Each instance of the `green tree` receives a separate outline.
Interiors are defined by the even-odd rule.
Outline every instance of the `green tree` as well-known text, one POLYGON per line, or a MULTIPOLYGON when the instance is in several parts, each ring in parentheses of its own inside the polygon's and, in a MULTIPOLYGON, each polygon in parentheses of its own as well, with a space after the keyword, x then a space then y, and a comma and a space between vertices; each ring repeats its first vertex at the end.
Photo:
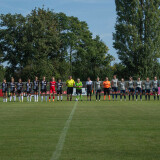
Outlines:
MULTIPOLYGON (((114 75, 118 75, 117 76, 119 80, 123 78, 126 80, 130 79, 129 78, 126 73, 126 68, 123 64, 119 63, 115 63, 112 68, 113 70, 114 75)), ((134 77, 133 76, 133 78, 134 78, 134 77)))
MULTIPOLYGON (((12 76, 15 76, 15 73, 19 65, 19 62, 21 58, 21 52, 23 48, 23 46, 21 42, 23 37, 23 28, 20 26, 23 26, 25 22, 25 18, 20 14, 10 15, 12 14, 3 15, 3 13, 0 17, 1 21, 0 22, 1 29, 0 27, 0 43, 3 60, 8 62, 9 67, 6 68, 6 74, 11 73, 12 76)), ((8 79, 8 76, 7 77, 8 79)))
POLYGON ((5 77, 4 78, 5 74, 5 69, 1 64, 0 66, 0 82, 2 82, 5 77))
POLYGON ((160 12, 159 8, 160 4, 160 0, 131 0, 133 1, 127 0, 115 0, 116 6, 117 18, 117 22, 115 26, 116 31, 113 35, 114 41, 114 47, 117 51, 117 53, 121 62, 126 68, 126 75, 129 76, 131 75, 136 77, 140 76, 143 78, 148 76, 153 77, 153 74, 158 62, 157 59, 160 54, 160 30, 159 26, 160 20, 160 12))
POLYGON ((105 72, 106 68, 110 65, 110 63, 113 59, 113 57, 109 54, 108 53, 108 47, 101 41, 99 36, 96 36, 96 38, 93 38, 88 26, 86 22, 80 21, 75 17, 67 17, 64 13, 60 13, 56 15, 59 23, 59 26, 61 41, 63 45, 62 45, 60 50, 62 55, 64 55, 69 63, 69 74, 73 74, 74 78, 79 77, 83 80, 87 80, 85 79, 89 76, 94 79, 98 76, 102 75, 103 78, 104 76, 100 73, 106 74, 105 72))
POLYGON ((31 11, 31 13, 24 17, 20 14, 13 14, 15 15, 8 14, 0 16, 0 52, 2 56, 3 61, 7 62, 6 73, 7 80, 10 80, 11 76, 14 76, 16 80, 21 77, 23 81, 26 81, 29 76, 33 81, 34 76, 38 76, 40 80, 44 75, 49 81, 51 77, 55 75, 56 79, 60 78, 64 81, 70 74, 75 78, 80 77, 83 81, 89 76, 94 79, 99 76, 103 73, 108 69, 113 58, 108 52, 108 48, 101 40, 99 36, 93 38, 92 34, 89 30, 87 23, 82 21, 75 17, 69 17, 62 13, 55 13, 51 10, 47 10, 39 8, 31 11))
POLYGON ((8 79, 13 75, 16 79, 19 77, 23 78, 23 80, 27 80, 29 75, 32 79, 37 75, 40 79, 44 75, 50 78, 51 76, 56 74, 53 67, 53 61, 49 58, 55 56, 59 47, 59 39, 58 32, 56 28, 57 25, 55 19, 54 21, 54 16, 53 12, 47 10, 41 9, 34 9, 31 13, 25 17, 19 14, 12 15, 10 14, 5 15, 1 15, 1 21, 0 26, 3 28, 0 30, 1 40, 1 44, 4 56, 3 60, 8 62, 7 75, 8 79))

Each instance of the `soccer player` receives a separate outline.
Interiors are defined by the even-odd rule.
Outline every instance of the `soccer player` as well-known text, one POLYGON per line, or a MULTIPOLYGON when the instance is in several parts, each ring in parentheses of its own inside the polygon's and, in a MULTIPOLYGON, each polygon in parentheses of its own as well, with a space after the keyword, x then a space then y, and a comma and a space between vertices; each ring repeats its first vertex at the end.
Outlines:
POLYGON ((89 102, 89 98, 90 96, 90 100, 91 102, 92 91, 92 87, 93 83, 90 78, 89 76, 86 83, 87 89, 87 99, 89 102))
POLYGON ((11 79, 10 86, 10 103, 12 100, 12 95, 14 99, 14 103, 16 101, 15 88, 15 84, 13 76, 11 79))
POLYGON ((45 99, 47 103, 47 82, 45 76, 44 76, 42 81, 41 82, 41 102, 43 102, 43 97, 45 93, 45 99))
POLYGON ((61 98, 61 102, 63 98, 62 95, 63 83, 62 84, 61 79, 59 79, 57 83, 57 99, 59 102, 59 95, 61 98))
POLYGON ((118 78, 117 80, 116 75, 114 75, 112 81, 112 92, 113 102, 114 100, 114 94, 116 96, 116 100, 117 100, 117 96, 118 88, 118 78))
POLYGON ((156 94, 157 96, 157 100, 159 100, 158 88, 159 84, 157 78, 158 77, 154 77, 154 81, 152 82, 153 88, 154 101, 155 99, 156 101, 156 94))
POLYGON ((52 77, 52 81, 50 81, 50 90, 49 103, 51 100, 51 94, 53 94, 53 101, 54 103, 55 95, 55 90, 56 82, 54 77, 52 77))
POLYGON ((138 94, 140 94, 140 99, 142 102, 142 80, 141 82, 140 78, 138 78, 136 84, 136 100, 137 102, 138 94))
POLYGON ((148 77, 147 78, 145 84, 145 100, 147 100, 147 96, 148 96, 148 100, 150 100, 150 93, 151 87, 151 83, 148 77))
POLYGON ((19 98, 19 102, 23 102, 23 84, 21 78, 20 78, 17 84, 16 83, 18 97, 19 98))
POLYGON ((34 79, 33 84, 34 96, 35 102, 38 102, 38 98, 39 84, 38 77, 35 77, 35 81, 34 79))
POLYGON ((134 84, 132 76, 131 78, 130 76, 128 84, 129 90, 128 89, 129 93, 129 100, 130 102, 130 97, 132 94, 132 100, 134 100, 134 84))
POLYGON ((26 88, 27 98, 27 102, 29 102, 30 101, 31 103, 31 96, 32 86, 32 82, 31 84, 30 79, 28 79, 28 82, 26 84, 26 88))
POLYGON ((69 97, 70 97, 70 101, 72 101, 73 88, 75 84, 75 82, 72 78, 72 76, 69 76, 69 78, 66 82, 67 90, 67 101, 69 101, 69 97))
POLYGON ((122 96, 124 96, 124 100, 126 101, 125 89, 126 89, 125 87, 125 83, 123 78, 122 77, 120 84, 120 99, 122 102, 122 96))
POLYGON ((8 87, 8 83, 6 83, 6 79, 4 79, 2 84, 2 88, 3 98, 3 102, 7 102, 7 95, 8 87))
POLYGON ((110 95, 111 83, 108 78, 107 76, 104 82, 103 81, 104 93, 104 101, 106 98, 106 92, 108 96, 109 101, 110 99, 110 95))
POLYGON ((145 82, 142 81, 142 95, 145 95, 146 90, 145 86, 145 82))
POLYGON ((79 100, 79 96, 81 101, 82 101, 82 89, 83 85, 79 78, 78 78, 76 83, 75 84, 77 97, 76 100, 77 101, 79 100))
POLYGON ((97 81, 95 82, 96 92, 96 102, 99 94, 99 102, 101 98, 101 80, 100 82, 99 77, 97 77, 97 81))

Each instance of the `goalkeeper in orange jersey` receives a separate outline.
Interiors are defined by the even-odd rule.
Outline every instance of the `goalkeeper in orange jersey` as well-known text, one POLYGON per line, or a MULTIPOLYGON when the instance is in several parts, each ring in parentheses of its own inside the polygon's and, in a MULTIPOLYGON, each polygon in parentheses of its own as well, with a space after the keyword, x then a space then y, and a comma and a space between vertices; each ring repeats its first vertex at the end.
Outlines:
POLYGON ((106 98, 106 92, 110 101, 110 95, 111 83, 108 79, 108 78, 107 76, 104 82, 103 81, 104 93, 104 101, 106 98))

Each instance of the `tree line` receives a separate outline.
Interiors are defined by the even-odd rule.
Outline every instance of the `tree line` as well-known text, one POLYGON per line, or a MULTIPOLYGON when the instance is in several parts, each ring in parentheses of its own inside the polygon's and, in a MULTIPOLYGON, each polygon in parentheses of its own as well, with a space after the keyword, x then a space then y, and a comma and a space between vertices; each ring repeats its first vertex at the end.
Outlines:
POLYGON ((0 78, 5 77, 9 81, 11 77, 15 77, 15 79, 22 78, 23 81, 27 81, 28 78, 34 79, 35 76, 37 76, 41 79, 44 75, 48 80, 54 75, 56 79, 60 78, 63 80, 67 79, 69 75, 73 75, 74 78, 80 77, 84 81, 89 75, 92 79, 96 79, 97 76, 104 78, 108 70, 110 76, 113 74, 110 64, 114 59, 114 57, 108 53, 109 50, 105 43, 101 40, 99 36, 94 37, 90 31, 87 23, 83 21, 80 21, 77 17, 69 16, 63 13, 56 13, 52 10, 41 8, 35 8, 31 13, 25 16, 21 14, 1 14, 0 17, 0 62, 7 63, 6 68, 1 70, 0 72, 4 75, 0 78))
POLYGON ((21 77, 25 82, 29 76, 33 80, 35 75, 41 78, 45 75, 47 79, 54 75, 56 79, 60 78, 63 80, 67 79, 68 75, 73 75, 74 78, 80 77, 84 81, 89 75, 94 81, 98 75, 103 80, 107 75, 110 79, 115 74, 120 78, 128 79, 131 75, 135 80, 140 76, 143 80, 147 77, 153 78, 155 76, 160 77, 160 65, 159 61, 160 55, 160 0, 115 0, 117 19, 115 26, 115 31, 113 34, 113 39, 114 41, 113 46, 117 51, 120 62, 112 66, 110 65, 114 58, 109 52, 109 50, 105 43, 101 40, 99 36, 94 37, 89 29, 88 25, 85 21, 81 21, 76 17, 68 16, 63 13, 56 13, 52 10, 41 8, 36 8, 29 14, 25 16, 18 14, 0 14, 0 64, 3 62, 7 63, 7 67, 0 66, 0 81, 4 76, 8 81, 12 76, 16 79, 21 77))

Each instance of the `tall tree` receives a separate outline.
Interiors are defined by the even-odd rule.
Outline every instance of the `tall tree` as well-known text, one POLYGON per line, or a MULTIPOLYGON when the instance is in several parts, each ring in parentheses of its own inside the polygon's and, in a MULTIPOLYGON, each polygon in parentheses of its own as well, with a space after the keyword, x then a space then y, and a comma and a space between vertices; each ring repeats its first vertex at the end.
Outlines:
POLYGON ((143 78, 148 76, 152 77, 157 74, 156 68, 158 61, 157 59, 160 55, 160 13, 159 6, 160 8, 160 0, 115 0, 116 6, 117 18, 117 22, 115 26, 116 31, 113 35, 114 41, 114 47, 117 51, 118 56, 122 63, 126 68, 126 73, 129 76, 136 76, 134 77, 140 76, 143 78))

